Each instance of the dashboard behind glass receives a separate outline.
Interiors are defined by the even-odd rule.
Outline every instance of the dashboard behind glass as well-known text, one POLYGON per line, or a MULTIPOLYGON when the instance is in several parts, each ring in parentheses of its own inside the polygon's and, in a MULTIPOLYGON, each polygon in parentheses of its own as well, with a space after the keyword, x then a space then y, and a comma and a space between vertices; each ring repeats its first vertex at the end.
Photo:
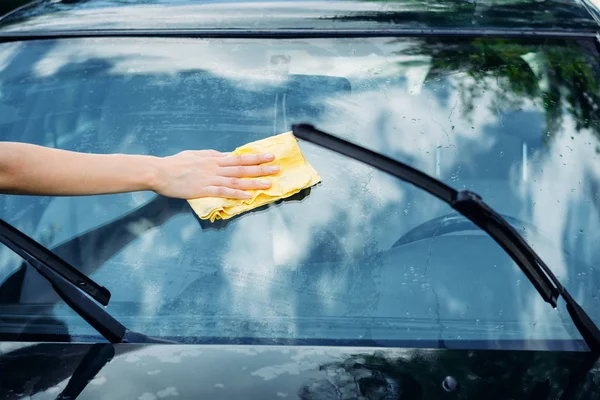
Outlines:
MULTIPOLYGON (((384 340, 399 338, 435 340, 570 339, 557 313, 539 299, 529 283, 494 242, 479 234, 440 237, 389 250, 395 241, 412 228, 451 210, 426 194, 369 167, 301 141, 302 152, 323 177, 323 183, 291 199, 224 222, 212 224, 196 219, 184 201, 171 201, 145 193, 79 198, 39 198, 11 196, 0 197, 0 215, 35 237, 113 292, 109 310, 129 327, 151 335, 361 339, 384 340)), ((441 79, 427 79, 432 69, 426 58, 409 55, 412 42, 377 39, 358 41, 270 41, 268 46, 255 41, 182 40, 114 40, 86 39, 2 46, 4 65, 0 73, 3 112, 0 122, 3 139, 19 140, 78 151, 141 153, 161 156, 187 149, 214 148, 225 152, 247 142, 288 130, 292 122, 309 122, 417 166, 459 188, 474 188, 502 212, 518 217, 529 212, 532 200, 521 193, 542 167, 532 161, 553 150, 544 149, 544 115, 533 101, 499 107, 497 92, 482 89, 478 109, 467 117, 467 105, 455 85, 472 82, 468 73, 458 72, 441 79), (292 78, 271 60, 280 53, 291 57, 289 68, 292 78)), ((23 289, 7 303, 52 305, 57 299, 46 283, 28 271, 23 289)), ((50 312, 67 323, 71 334, 95 333, 62 304, 50 312)), ((3 248, 0 280, 13 274, 20 261, 3 248)))

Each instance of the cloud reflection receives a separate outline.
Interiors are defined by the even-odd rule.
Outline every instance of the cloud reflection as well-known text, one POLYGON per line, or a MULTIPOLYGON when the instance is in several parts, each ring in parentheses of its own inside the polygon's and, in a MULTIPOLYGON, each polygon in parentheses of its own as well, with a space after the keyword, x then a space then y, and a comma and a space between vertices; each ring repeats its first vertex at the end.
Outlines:
MULTIPOLYGON (((190 148, 229 149, 272 134, 274 95, 281 82, 269 65, 272 54, 291 54, 290 73, 344 77, 351 83, 351 91, 311 86, 294 93, 302 104, 288 112, 288 124, 303 120, 414 165, 455 187, 476 190, 502 213, 517 217, 539 228, 544 237, 525 233, 558 276, 574 286, 578 298, 591 308, 595 275, 583 265, 595 265, 593 246, 598 240, 598 209, 585 186, 599 178, 596 148, 598 135, 568 116, 568 96, 556 98, 564 112, 557 123, 558 109, 542 105, 540 72, 549 66, 537 63, 530 48, 513 48, 511 43, 454 43, 454 58, 414 39, 272 41, 151 40, 133 39, 88 39, 28 44, 26 48, 0 47, 0 85, 3 89, 2 108, 27 88, 33 97, 16 102, 18 119, 1 120, 12 140, 21 140, 20 132, 40 132, 30 141, 47 144, 50 129, 58 133, 59 147, 79 150, 164 155, 190 148), (14 51, 37 54, 28 61, 29 72, 12 66, 14 51), (484 57, 494 47, 508 49, 496 66, 484 57), (510 68, 534 72, 513 76, 510 68), (591 281, 576 280, 579 273, 589 274, 591 281), (579 265, 562 253, 576 254, 579 265), (466 48, 478 57, 460 53, 466 48)), ((129 227, 136 239, 119 249, 90 275, 113 291, 111 310, 129 327, 156 335, 242 337, 323 337, 378 340, 397 338, 436 339, 567 338, 559 315, 550 311, 513 263, 490 241, 475 235, 451 235, 388 250, 403 234, 426 221, 452 212, 449 208, 432 197, 371 168, 303 142, 302 150, 324 181, 301 201, 278 204, 236 219, 218 229, 204 229, 187 209, 155 225, 145 225, 143 217, 129 227)), ((55 223, 62 229, 54 241, 65 240, 118 217, 147 199, 143 193, 51 200, 48 208, 39 202, 23 218, 36 236, 55 223)), ((20 198, 11 196, 3 203, 2 213, 8 214, 20 198)), ((28 291, 26 302, 41 302, 34 292, 28 291)))

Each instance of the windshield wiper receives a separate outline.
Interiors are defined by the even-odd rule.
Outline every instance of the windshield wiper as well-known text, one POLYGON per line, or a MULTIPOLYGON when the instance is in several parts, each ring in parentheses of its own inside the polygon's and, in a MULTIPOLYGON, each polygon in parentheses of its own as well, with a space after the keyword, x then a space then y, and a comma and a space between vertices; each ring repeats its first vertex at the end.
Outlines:
POLYGON ((600 353, 600 330, 583 309, 572 297, 533 249, 528 245, 520 234, 498 213, 485 203, 477 193, 465 190, 458 191, 438 180, 406 164, 319 130, 309 124, 293 124, 292 131, 295 136, 374 167, 411 184, 433 195, 446 203, 470 220, 491 236, 512 258, 535 287, 544 300, 556 308, 558 295, 564 299, 572 321, 593 353, 600 353))
POLYGON ((86 296, 77 282, 94 283, 91 279, 87 278, 73 267, 67 264, 56 264, 56 259, 60 259, 50 251, 8 223, 0 219, 0 242, 17 254, 29 265, 35 269, 47 280, 51 283, 53 288, 63 301, 111 343, 133 342, 138 343, 172 343, 172 342, 148 337, 139 333, 130 331, 94 301, 86 296), (85 278, 74 282, 60 273, 65 271, 76 272, 85 278), (70 268, 63 270, 65 265, 70 268))
POLYGON ((47 248, 42 245, 4 220, 0 219, 0 242, 5 243, 5 240, 9 240, 15 246, 25 251, 37 259, 43 262, 54 272, 60 275, 65 279, 83 291, 104 306, 108 305, 111 295, 109 290, 95 282, 47 248))

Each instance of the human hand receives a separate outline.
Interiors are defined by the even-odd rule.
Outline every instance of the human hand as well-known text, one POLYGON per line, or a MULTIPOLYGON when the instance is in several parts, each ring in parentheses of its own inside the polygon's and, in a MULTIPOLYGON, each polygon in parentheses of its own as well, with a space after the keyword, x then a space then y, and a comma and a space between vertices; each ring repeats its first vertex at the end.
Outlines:
POLYGON ((250 154, 237 156, 212 150, 202 150, 200 151, 184 151, 175 155, 158 159, 155 179, 152 190, 161 195, 174 198, 191 199, 203 197, 217 197, 235 199, 247 199, 252 196, 247 190, 267 189, 272 185, 268 179, 243 179, 273 175, 280 171, 277 165, 263 165, 274 160, 274 154, 250 154))

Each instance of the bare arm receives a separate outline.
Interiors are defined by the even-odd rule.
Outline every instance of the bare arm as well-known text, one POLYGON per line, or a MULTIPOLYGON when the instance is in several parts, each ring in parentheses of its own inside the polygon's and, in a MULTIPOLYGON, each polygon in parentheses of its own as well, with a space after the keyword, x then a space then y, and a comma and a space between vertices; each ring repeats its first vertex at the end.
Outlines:
POLYGON ((212 150, 194 151, 185 151, 169 157, 159 157, 140 155, 110 154, 89 154, 49 148, 25 143, 0 142, 0 193, 63 196, 107 194, 150 190, 165 196, 187 199, 210 196, 233 198, 248 198, 249 194, 244 190, 268 188, 271 183, 266 179, 239 179, 271 175, 278 172, 278 167, 274 165, 263 165, 273 161, 273 155, 247 155, 240 157, 232 156, 212 150))

